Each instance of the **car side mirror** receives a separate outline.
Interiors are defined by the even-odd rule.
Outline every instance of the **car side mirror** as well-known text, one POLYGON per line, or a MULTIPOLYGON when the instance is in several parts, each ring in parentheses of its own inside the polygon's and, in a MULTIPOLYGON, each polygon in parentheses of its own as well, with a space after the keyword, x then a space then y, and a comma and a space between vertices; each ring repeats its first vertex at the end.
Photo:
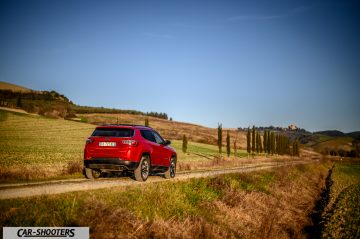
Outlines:
POLYGON ((164 145, 170 145, 171 143, 171 141, 169 140, 165 140, 164 143, 164 145))

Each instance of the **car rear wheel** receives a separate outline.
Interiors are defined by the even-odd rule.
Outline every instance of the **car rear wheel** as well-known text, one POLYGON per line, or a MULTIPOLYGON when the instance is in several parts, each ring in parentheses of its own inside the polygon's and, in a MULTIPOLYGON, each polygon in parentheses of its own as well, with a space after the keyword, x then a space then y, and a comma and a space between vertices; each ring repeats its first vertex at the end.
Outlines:
POLYGON ((99 170, 94 170, 89 168, 85 168, 85 177, 89 179, 96 179, 100 177, 101 175, 101 171, 99 170))
POLYGON ((167 179, 174 178, 176 174, 176 162, 175 158, 171 158, 170 163, 170 165, 167 171, 165 172, 164 177, 167 179))
POLYGON ((147 156, 143 156, 138 167, 134 172, 135 179, 138 181, 142 182, 146 181, 150 173, 150 161, 148 157, 147 156))

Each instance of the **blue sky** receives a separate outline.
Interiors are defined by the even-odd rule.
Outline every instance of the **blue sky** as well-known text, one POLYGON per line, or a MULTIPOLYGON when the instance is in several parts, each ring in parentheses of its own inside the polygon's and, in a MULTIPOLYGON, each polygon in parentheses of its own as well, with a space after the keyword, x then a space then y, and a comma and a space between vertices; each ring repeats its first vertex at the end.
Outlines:
POLYGON ((312 131, 331 129, 338 129, 346 132, 360 130, 360 5, 358 1, 149 1, 84 1, 74 0, 52 1, 2 1, 0 3, 0 80, 22 85, 37 90, 55 90, 65 95, 77 104, 149 111, 165 112, 175 120, 196 123, 216 128, 218 121, 225 127, 269 126, 286 126, 292 123, 312 131))

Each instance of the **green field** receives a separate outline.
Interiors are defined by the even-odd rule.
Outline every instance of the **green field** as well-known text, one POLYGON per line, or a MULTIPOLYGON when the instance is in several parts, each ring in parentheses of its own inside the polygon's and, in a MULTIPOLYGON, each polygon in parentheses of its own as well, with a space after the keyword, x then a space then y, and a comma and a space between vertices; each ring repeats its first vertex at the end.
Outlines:
POLYGON ((91 134, 95 127, 92 125, 68 121, 61 119, 51 119, 39 116, 12 113, 4 111, 0 111, 1 116, 0 127, 0 152, 1 156, 0 161, 0 167, 7 167, 23 165, 32 166, 52 166, 63 165, 71 161, 77 161, 82 160, 84 144, 87 137, 91 134))
POLYGON ((360 163, 336 163, 332 176, 333 183, 330 194, 330 202, 327 208, 325 215, 324 229, 322 238, 360 238, 360 227, 359 229, 360 221, 360 163))
MULTIPOLYGON (((0 167, 2 175, 2 179, 7 178, 15 178, 18 176, 25 179, 31 179, 58 176, 66 174, 66 167, 73 162, 81 164, 83 157, 84 144, 87 137, 91 134, 95 127, 95 125, 59 119, 53 119, 35 115, 23 114, 0 110, 0 167), (13 175, 7 172, 19 170, 13 175)), ((178 162, 191 162, 208 161, 212 159, 218 154, 218 150, 216 146, 198 143, 189 142, 188 147, 188 151, 185 155, 181 150, 183 141, 173 140, 171 146, 177 150, 178 154, 178 162)), ((238 156, 246 155, 244 151, 238 151, 238 156)))
MULTIPOLYGON (((179 158, 184 161, 196 161, 203 160, 205 159, 210 160, 217 156, 219 156, 218 146, 206 144, 201 143, 191 142, 188 143, 187 152, 185 153, 182 152, 182 141, 180 140, 172 140, 171 146, 173 147, 177 150, 178 158, 179 158)), ((237 150, 236 158, 237 157, 243 157, 247 156, 247 154, 246 150, 237 150)), ((226 149, 227 148, 223 147, 222 152, 222 156, 226 156, 226 149)), ((235 157, 234 152, 232 148, 230 156, 235 157)))

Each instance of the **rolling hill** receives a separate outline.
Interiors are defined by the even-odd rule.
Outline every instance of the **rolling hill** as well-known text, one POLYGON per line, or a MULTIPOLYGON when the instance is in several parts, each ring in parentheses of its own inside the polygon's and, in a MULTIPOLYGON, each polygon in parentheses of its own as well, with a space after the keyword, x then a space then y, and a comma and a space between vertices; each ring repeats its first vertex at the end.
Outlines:
MULTIPOLYGON (((211 128, 194 124, 174 121, 153 117, 149 117, 150 127, 155 129, 164 137, 168 139, 172 139, 181 140, 184 134, 190 141, 195 142, 216 145, 217 143, 217 128, 211 128)), ((96 124, 138 124, 143 125, 145 120, 145 116, 141 115, 127 114, 77 114, 77 120, 89 123, 96 124)), ((242 149, 246 149, 246 136, 245 132, 234 129, 229 129, 230 136, 232 142, 237 138, 237 147, 242 149)), ((223 129, 223 142, 225 146, 226 129, 223 129)), ((225 148, 222 150, 225 151, 225 148)))
POLYGON ((16 92, 30 92, 33 90, 23 87, 24 86, 20 86, 13 84, 1 81, 0 82, 0 90, 10 90, 16 92))
MULTIPOLYGON (((28 112, 42 115, 53 118, 65 118, 73 121, 77 121, 95 124, 144 124, 145 118, 148 117, 151 126, 166 138, 172 140, 181 140, 184 134, 193 142, 217 145, 217 129, 189 123, 180 122, 169 120, 167 114, 152 112, 149 114, 134 110, 108 109, 109 108, 82 106, 76 105, 65 96, 54 91, 34 91, 24 87, 4 82, 0 82, 0 106, 25 109, 28 112)), ((323 131, 312 133, 303 130, 301 131, 293 131, 275 132, 281 134, 286 134, 292 140, 298 139, 304 146, 321 153, 340 150, 350 152, 357 146, 352 142, 360 137, 360 132, 354 132, 346 134, 340 131, 335 130, 323 131)), ((246 149, 246 132, 235 129, 228 129, 230 134, 232 147, 236 139, 238 149, 246 149)), ((223 143, 225 146, 225 140, 227 128, 223 131, 223 143)))
MULTIPOLYGON (((150 112, 149 114, 134 110, 109 109, 101 107, 97 107, 79 106, 74 104, 66 97, 55 91, 34 91, 30 90, 21 92, 15 91, 15 89, 26 89, 25 87, 17 86, 13 84, 5 83, 0 88, 0 96, 1 106, 13 108, 22 108, 28 112, 38 114, 52 118, 64 118, 75 121, 85 122, 93 124, 113 124, 117 123, 130 124, 144 124, 145 117, 149 117, 150 125, 158 131, 166 138, 172 140, 181 140, 184 134, 187 136, 190 141, 201 143, 217 145, 217 129, 193 124, 167 120, 167 115, 163 113, 150 112), (18 100, 21 99, 20 106, 18 100)), ((245 149, 246 145, 246 136, 244 132, 240 132, 235 129, 229 129, 232 140, 237 139, 237 147, 245 149)), ((225 145, 226 132, 223 133, 224 138, 223 141, 225 145)))

